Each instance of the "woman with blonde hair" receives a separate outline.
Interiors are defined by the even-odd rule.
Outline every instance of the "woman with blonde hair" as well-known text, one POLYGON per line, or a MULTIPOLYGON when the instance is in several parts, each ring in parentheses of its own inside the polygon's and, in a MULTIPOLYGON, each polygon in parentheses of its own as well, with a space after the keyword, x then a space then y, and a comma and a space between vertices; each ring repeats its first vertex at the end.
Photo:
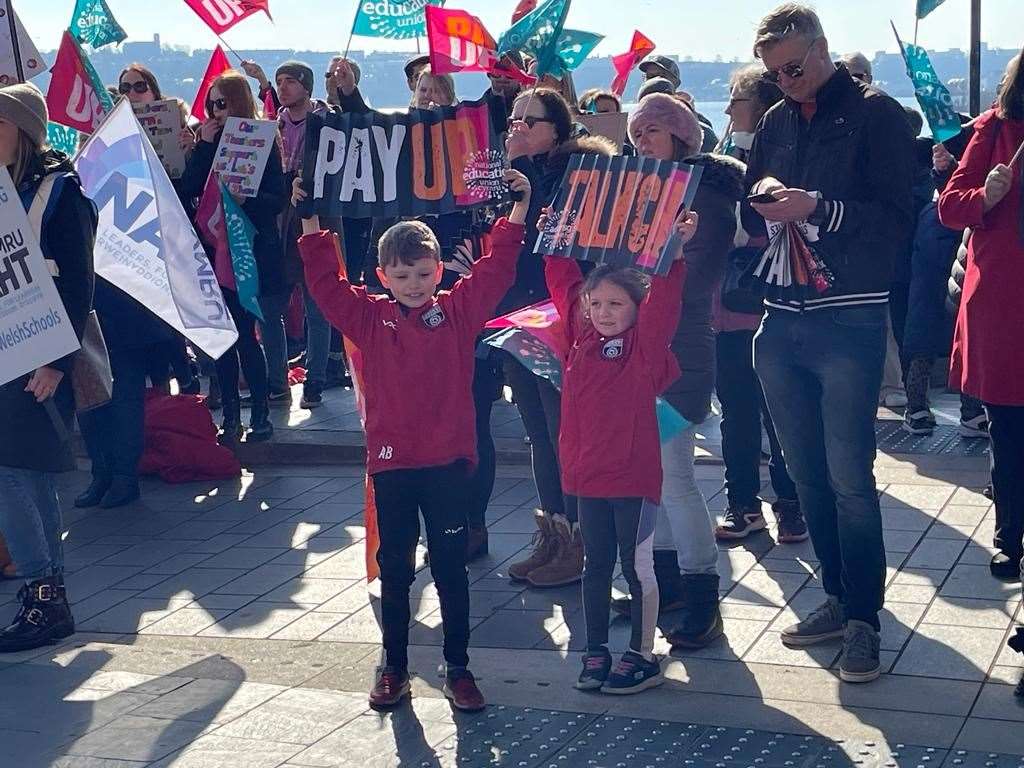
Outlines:
POLYGON ((456 95, 454 80, 451 75, 434 75, 428 67, 423 70, 418 79, 411 106, 414 108, 427 109, 444 106, 452 106, 458 103, 456 95))

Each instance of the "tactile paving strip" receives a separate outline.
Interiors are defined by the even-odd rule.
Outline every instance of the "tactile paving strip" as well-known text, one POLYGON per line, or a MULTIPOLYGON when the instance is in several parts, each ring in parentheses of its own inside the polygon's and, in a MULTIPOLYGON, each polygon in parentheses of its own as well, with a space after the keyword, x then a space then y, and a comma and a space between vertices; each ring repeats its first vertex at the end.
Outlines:
POLYGON ((983 438, 963 438, 956 426, 944 425, 937 426, 931 435, 913 435, 902 429, 902 422, 897 420, 876 421, 875 430, 878 449, 886 453, 895 454, 945 455, 954 456, 980 456, 988 453, 988 441, 983 438))
POLYGON ((691 756, 683 761, 684 765, 702 765, 718 768, 791 768, 808 765, 829 747, 830 742, 821 737, 776 733, 737 728, 715 727, 707 730, 695 744, 691 756))
MULTIPOLYGON (((1024 756, 994 753, 990 753, 959 750, 951 750, 946 758, 943 768, 1024 768, 1024 756)), ((1009 723, 1008 727, 1015 727, 1009 723)))
POLYGON ((693 743, 709 729, 705 726, 608 716, 602 716, 590 725, 569 745, 565 747, 552 759, 541 764, 542 768, 662 768, 681 765, 680 761, 692 748, 693 743))
POLYGON ((871 741, 832 741, 819 759, 812 761, 808 768, 839 768, 839 766, 856 766, 860 768, 940 768, 947 754, 945 749, 898 744, 888 745, 871 741))

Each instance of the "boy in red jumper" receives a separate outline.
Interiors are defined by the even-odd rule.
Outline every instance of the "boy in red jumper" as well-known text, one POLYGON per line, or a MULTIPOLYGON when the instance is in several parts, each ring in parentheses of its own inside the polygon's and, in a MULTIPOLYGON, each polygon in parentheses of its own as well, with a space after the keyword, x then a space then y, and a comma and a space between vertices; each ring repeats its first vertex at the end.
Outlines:
POLYGON ((440 599, 447 670, 444 691, 458 709, 473 711, 484 708, 484 700, 468 670, 469 594, 465 561, 467 546, 466 487, 477 462, 472 384, 476 338, 512 284, 523 239, 531 189, 525 175, 509 170, 504 179, 520 197, 508 218, 498 221, 491 232, 492 251, 473 265, 472 272, 450 290, 434 294, 443 273, 439 244, 427 225, 414 221, 398 223, 380 239, 378 276, 395 298, 373 294, 338 277, 338 266, 327 249, 311 249, 304 266, 307 285, 326 318, 360 349, 363 359, 368 474, 372 477, 378 517, 383 643, 386 658, 370 696, 370 705, 382 709, 397 705, 410 691, 407 651, 410 616, 409 590, 414 578, 415 551, 420 532, 419 513, 424 517, 431 571, 440 599))
MULTIPOLYGON (((585 561, 582 583, 587 640, 582 672, 575 687, 615 694, 635 693, 662 683, 660 662, 652 655, 659 597, 653 566, 653 540, 656 506, 660 501, 662 478, 656 399, 681 373, 670 346, 681 312, 685 265, 681 246, 668 276, 651 281, 638 271, 605 265, 596 267, 584 280, 578 264, 569 258, 546 257, 545 274, 551 297, 564 321, 566 337, 559 445, 563 489, 579 498, 579 519, 584 543, 585 561), (613 671, 611 656, 607 648, 611 586, 617 551, 631 593, 632 631, 630 646, 613 671)), ((683 245, 691 239, 697 229, 697 214, 682 212, 675 225, 683 245)))

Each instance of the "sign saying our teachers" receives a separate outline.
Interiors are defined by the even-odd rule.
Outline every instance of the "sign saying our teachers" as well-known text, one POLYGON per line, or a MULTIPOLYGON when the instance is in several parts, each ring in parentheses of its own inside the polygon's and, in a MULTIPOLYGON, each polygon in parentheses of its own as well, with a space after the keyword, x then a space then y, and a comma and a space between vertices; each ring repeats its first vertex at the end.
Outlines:
POLYGON ((311 193, 299 211, 303 215, 343 216, 361 218, 379 216, 413 216, 450 213, 454 211, 497 202, 508 193, 503 181, 504 151, 492 124, 489 100, 463 102, 456 106, 389 114, 377 112, 312 115, 308 116, 303 183, 311 193))
POLYGON ((0 167, 0 386, 78 350, 79 343, 26 214, 6 167, 0 167))

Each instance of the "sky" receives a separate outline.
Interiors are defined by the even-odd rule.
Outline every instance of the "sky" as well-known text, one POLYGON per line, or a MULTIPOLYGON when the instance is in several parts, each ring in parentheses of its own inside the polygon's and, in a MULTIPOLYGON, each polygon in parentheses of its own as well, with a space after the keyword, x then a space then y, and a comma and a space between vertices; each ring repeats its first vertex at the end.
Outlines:
MULTIPOLYGON (((715 58, 748 60, 757 21, 781 0, 573 0, 568 22, 569 27, 600 33, 606 36, 594 55, 613 55, 627 50, 634 28, 642 31, 657 43, 659 52, 702 60, 715 58)), ((358 0, 270 0, 274 24, 261 14, 246 19, 224 35, 231 47, 248 49, 275 48, 332 51, 344 50, 358 0)), ((915 0, 818 0, 813 3, 820 15, 833 52, 898 50, 888 21, 892 18, 905 40, 913 37, 915 0)), ((148 40, 158 31, 165 43, 210 49, 217 40, 182 0, 106 0, 131 40, 148 40)), ((40 50, 54 50, 72 14, 75 0, 11 0, 40 50)), ((970 0, 948 0, 920 24, 919 43, 933 49, 968 48, 970 0)), ((1024 0, 983 0, 982 38, 992 47, 1019 49, 1024 43, 1024 0)), ((449 0, 448 7, 464 9, 478 16, 496 39, 508 26, 517 0, 449 0)), ((414 42, 355 38, 352 50, 415 50, 414 42)))

